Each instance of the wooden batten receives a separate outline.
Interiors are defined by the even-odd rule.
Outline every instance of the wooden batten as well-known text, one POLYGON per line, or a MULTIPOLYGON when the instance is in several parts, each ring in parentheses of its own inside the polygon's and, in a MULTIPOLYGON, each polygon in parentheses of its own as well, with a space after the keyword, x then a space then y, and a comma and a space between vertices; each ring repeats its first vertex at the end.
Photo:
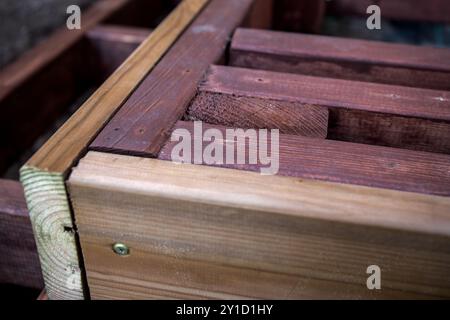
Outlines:
POLYGON ((325 298, 337 297, 360 298, 417 297, 450 297, 449 267, 450 259, 450 198, 306 180, 288 177, 264 176, 258 173, 186 164, 127 156, 89 152, 74 170, 68 182, 81 242, 91 294, 94 299, 109 298, 117 299, 162 297, 201 298, 325 298), (383 290, 369 291, 366 286, 366 268, 374 263, 383 269, 383 290), (130 248, 130 256, 119 256, 113 252, 112 245, 117 242, 124 243, 130 248))
POLYGON ((148 154, 156 156, 170 133, 170 129, 183 115, 191 100, 196 94, 197 86, 210 64, 216 63, 223 58, 225 49, 234 30, 243 23, 254 0, 213 0, 205 9, 167 53, 164 58, 142 82, 111 120, 99 134, 91 145, 91 149, 131 154, 148 154))
POLYGON ((181 3, 122 65, 46 143, 21 169, 21 181, 24 187, 42 266, 47 292, 50 299, 80 299, 88 297, 83 286, 83 275, 81 269, 81 256, 77 249, 76 228, 73 222, 65 187, 65 179, 71 168, 83 153, 90 142, 127 98, 134 89, 172 45, 179 36, 206 4, 208 0, 188 0, 181 3))
POLYGON ((240 128, 265 129, 279 129, 282 134, 295 134, 308 137, 323 138, 327 137, 329 114, 328 109, 323 107, 280 100, 273 100, 254 97, 240 97, 219 93, 213 93, 205 91, 200 91, 191 104, 187 112, 187 118, 190 120, 199 120, 208 123, 240 128))
POLYGON ((230 65, 248 68, 281 72, 294 73, 324 77, 399 85, 440 90, 450 90, 450 54, 448 49, 388 43, 384 42, 313 35, 239 28, 234 34, 230 50, 230 65))
MULTIPOLYGON (((448 155, 359 144, 337 141, 303 137, 298 135, 279 134, 279 151, 270 146, 270 153, 278 155, 278 175, 381 188, 446 196, 450 196, 450 173, 448 169, 450 159, 448 155)), ((202 154, 209 142, 204 141, 203 134, 210 129, 218 130, 221 134, 221 138, 214 139, 214 144, 223 150, 232 145, 234 150, 244 150, 247 158, 246 163, 227 163, 224 156, 221 163, 209 163, 209 165, 259 172, 269 166, 258 162, 250 163, 248 159, 250 153, 260 155, 257 138, 253 138, 254 145, 248 141, 247 131, 236 131, 236 138, 227 138, 226 131, 229 127, 204 124, 195 133, 194 122, 179 121, 174 128, 190 133, 192 140, 192 151, 195 145, 202 146, 201 150, 202 154)), ((159 159, 172 161, 172 153, 180 138, 175 134, 176 138, 166 144, 159 155, 159 159)), ((204 161, 194 162, 195 158, 191 152, 191 159, 185 160, 191 163, 208 164, 204 161)), ((272 145, 270 133, 268 137, 272 145)))
MULTIPOLYGON (((257 122, 258 116, 267 117, 272 109, 284 110, 279 114, 283 119, 289 118, 288 114, 294 112, 301 114, 303 107, 317 106, 329 110, 328 138, 344 141, 432 152, 450 153, 450 94, 446 91, 414 88, 310 76, 223 66, 211 66, 198 88, 199 96, 198 101, 194 100, 192 111, 199 110, 195 115, 218 124, 234 124, 219 112, 231 104, 239 104, 239 99, 251 100, 253 104, 245 104, 241 106, 243 114, 249 113, 253 105, 264 105, 259 102, 262 98, 269 105, 272 101, 274 106, 261 111, 255 110, 255 114, 249 117, 249 122, 254 122, 261 128, 261 122, 257 122), (200 99, 204 101, 213 100, 215 108, 211 111, 200 99)), ((286 121, 277 121, 282 124, 286 133, 294 133, 302 123, 285 127, 286 121)), ((235 124, 245 126, 244 119, 238 120, 235 124)))

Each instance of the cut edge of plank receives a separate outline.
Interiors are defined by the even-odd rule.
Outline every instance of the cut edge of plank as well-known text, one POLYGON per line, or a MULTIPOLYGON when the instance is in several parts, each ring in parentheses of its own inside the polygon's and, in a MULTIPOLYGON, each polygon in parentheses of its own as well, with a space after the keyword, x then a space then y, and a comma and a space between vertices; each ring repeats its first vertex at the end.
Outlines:
POLYGON ((29 211, 42 271, 47 292, 50 299, 69 299, 73 300, 85 298, 82 272, 80 266, 77 247, 76 232, 72 218, 64 181, 64 176, 60 173, 53 173, 24 165, 20 172, 22 182, 29 211))

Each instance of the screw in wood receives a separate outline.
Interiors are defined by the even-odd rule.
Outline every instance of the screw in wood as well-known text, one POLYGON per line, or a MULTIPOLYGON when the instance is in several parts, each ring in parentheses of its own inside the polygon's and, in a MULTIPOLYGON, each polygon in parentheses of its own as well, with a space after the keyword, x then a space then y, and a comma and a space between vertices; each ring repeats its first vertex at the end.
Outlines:
POLYGON ((129 255, 130 251, 130 249, 125 244, 121 243, 115 243, 113 246, 113 250, 117 255, 121 256, 125 256, 129 255))

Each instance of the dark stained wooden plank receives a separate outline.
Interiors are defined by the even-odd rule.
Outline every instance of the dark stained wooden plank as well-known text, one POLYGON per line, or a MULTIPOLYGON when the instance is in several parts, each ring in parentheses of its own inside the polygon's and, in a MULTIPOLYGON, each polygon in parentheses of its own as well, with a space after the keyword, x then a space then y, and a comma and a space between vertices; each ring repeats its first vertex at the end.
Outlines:
POLYGON ((130 0, 102 0, 97 2, 86 11, 83 15, 83 28, 79 30, 68 30, 65 25, 52 34, 49 38, 23 54, 20 58, 13 63, 7 66, 0 74, 0 101, 15 90, 21 85, 56 59, 64 52, 77 44, 88 30, 107 18, 112 16, 116 12, 131 2, 130 0))
POLYGON ((294 103, 298 105, 313 105, 329 108, 330 118, 328 130, 329 138, 346 141, 379 145, 416 150, 450 153, 450 92, 361 82, 265 71, 219 66, 211 66, 204 80, 199 87, 199 92, 211 95, 221 95, 237 101, 238 97, 255 98, 294 103))
POLYGON ((86 32, 128 4, 131 0, 103 0, 97 2, 83 13, 82 30, 68 30, 65 25, 39 44, 25 53, 14 62, 4 68, 0 73, 0 117, 2 121, 0 127, 0 175, 13 162, 17 159, 22 152, 31 146, 36 139, 48 130, 49 126, 65 112, 70 105, 82 94, 95 85, 96 76, 95 72, 98 61, 92 59, 83 37, 86 32))
POLYGON ((366 11, 369 6, 375 4, 380 6, 383 18, 398 20, 418 21, 442 22, 446 23, 450 22, 450 2, 447 0, 430 0, 426 1, 410 0, 380 0, 376 1, 370 0, 334 0, 329 2, 328 7, 330 14, 350 14, 367 16, 366 11))
POLYGON ((189 120, 200 120, 208 123, 243 128, 255 128, 279 129, 280 133, 289 134, 295 134, 309 137, 322 138, 327 138, 328 118, 328 109, 324 107, 282 101, 248 97, 238 97, 233 95, 217 93, 212 93, 200 90, 187 111, 187 116, 189 120))
POLYGON ((0 173, 7 169, 9 165, 18 159, 20 155, 32 145, 36 139, 46 132, 57 119, 66 112, 72 103, 90 88, 95 86, 95 81, 97 77, 94 72, 95 68, 89 67, 91 61, 88 57, 86 43, 82 41, 72 47, 16 88, 0 101, 0 116, 1 120, 0 133, 0 173))
POLYGON ((42 289, 44 286, 40 265, 30 220, 22 188, 19 182, 0 179, 0 251, 2 254, 0 261, 0 283, 7 283, 31 288, 42 289))
POLYGON ((274 21, 274 27, 279 30, 299 32, 319 32, 320 30, 326 7, 325 0, 275 0, 274 21))
POLYGON ((258 69, 344 79, 428 88, 433 89, 450 90, 450 49, 417 46, 323 36, 247 29, 238 29, 233 36, 230 52, 230 64, 235 66, 258 69))
MULTIPOLYGON (((430 153, 367 145, 281 134, 279 141, 279 175, 367 186, 446 196, 450 196, 450 156, 430 153)), ((198 136, 193 135, 193 122, 187 122, 179 121, 174 129, 186 129, 191 133, 193 146, 195 140, 205 148, 210 142, 199 141, 198 136)), ((216 166, 253 171, 260 171, 260 167, 267 167, 260 164, 249 164, 215 164, 216 166)), ((172 149, 179 141, 170 141, 163 147, 158 159, 171 160, 172 149)), ((203 124, 203 131, 212 128, 220 129, 225 140, 214 141, 222 145, 229 144, 231 139, 225 139, 225 127, 203 124)), ((234 140, 235 150, 246 139, 234 140)), ((250 150, 250 143, 245 143, 247 158, 250 150)))
POLYGON ((243 21, 253 1, 249 0, 213 0, 204 10, 155 68, 139 86, 91 145, 91 149, 131 154, 147 154, 156 156, 170 133, 170 129, 183 115, 187 106, 196 93, 197 85, 209 65, 221 59, 231 34, 243 21))
POLYGON ((135 49, 150 35, 151 29, 110 25, 101 25, 94 28, 87 33, 87 38, 94 53, 98 56, 98 60, 100 64, 98 72, 101 76, 101 80, 105 79, 116 70, 135 49))

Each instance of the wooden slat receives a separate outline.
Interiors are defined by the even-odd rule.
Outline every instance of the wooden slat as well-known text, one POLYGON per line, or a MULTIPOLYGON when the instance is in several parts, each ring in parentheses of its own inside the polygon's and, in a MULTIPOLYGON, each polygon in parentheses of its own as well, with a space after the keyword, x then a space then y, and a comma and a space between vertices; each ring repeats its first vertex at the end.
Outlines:
POLYGON ((279 30, 299 32, 319 32, 322 24, 323 18, 325 14, 326 5, 325 0, 276 0, 275 4, 274 27, 279 30))
POLYGON ((142 28, 118 26, 112 25, 101 25, 94 28, 87 33, 87 37, 92 48, 96 55, 98 55, 98 60, 100 63, 100 77, 99 81, 103 81, 119 67, 128 57, 150 34, 151 30, 142 28))
POLYGON ((257 173, 191 165, 181 165, 153 159, 89 152, 74 170, 68 183, 81 240, 92 297, 120 298, 165 296, 170 297, 190 296, 215 298, 244 297, 271 298, 328 297, 392 297, 403 298, 413 295, 450 296, 449 268, 450 262, 450 199, 441 197, 273 176, 263 176, 257 173), (379 265, 382 271, 382 289, 371 293, 366 287, 366 268, 373 264, 379 265), (130 255, 124 258, 114 254, 110 245, 120 241, 130 246, 130 255))
POLYGON ((450 90, 450 49, 383 43, 385 42, 370 41, 332 37, 246 29, 238 29, 234 35, 230 50, 230 64, 235 66, 326 77, 400 85, 445 90, 450 90))
POLYGON ((198 95, 194 99, 187 112, 187 116, 189 120, 200 120, 208 123, 243 128, 279 129, 280 133, 289 134, 295 134, 310 137, 323 138, 327 138, 328 118, 328 112, 327 108, 309 105, 305 105, 282 101, 248 97, 238 97, 231 95, 199 91, 198 95))
POLYGON ((77 248, 75 230, 65 188, 65 176, 84 151, 92 139, 127 98, 134 89, 161 58, 204 6, 208 0, 188 0, 181 3, 106 82, 86 102, 25 165, 21 170, 21 179, 24 189, 36 238, 47 291, 49 299, 81 299, 86 297, 83 289, 81 268, 77 248))
POLYGON ((0 283, 5 284, 12 284, 29 288, 41 289, 44 285, 38 256, 29 215, 24 196, 22 187, 19 182, 0 179, 0 250, 2 257, 0 260, 0 283))
POLYGON ((68 30, 65 26, 55 32, 50 37, 22 55, 18 60, 4 68, 0 73, 0 118, 4 120, 0 128, 0 173, 7 169, 23 152, 32 146, 36 139, 45 133, 54 121, 66 112, 68 108, 77 98, 95 85, 97 64, 90 65, 90 54, 83 37, 91 28, 112 15, 127 4, 130 0, 120 0, 106 1, 102 0, 96 3, 83 13, 82 30, 68 30))
POLYGON ((197 84, 210 64, 216 62, 222 58, 225 48, 234 29, 242 23, 254 0, 213 0, 170 50, 164 58, 146 78, 97 137, 91 145, 94 149, 114 151, 112 152, 156 155, 167 138, 170 128, 184 113, 186 108, 196 92, 197 84))
POLYGON ((266 99, 283 103, 293 103, 299 107, 309 105, 328 107, 330 114, 328 137, 332 139, 426 151, 450 153, 450 92, 413 88, 307 76, 221 66, 211 66, 204 80, 199 87, 200 94, 211 96, 210 99, 215 99, 216 104, 238 103, 242 97, 249 98, 266 99))
POLYGON ((367 16, 366 11, 369 6, 375 4, 380 6, 383 18, 398 20, 417 21, 442 22, 450 23, 450 3, 446 0, 431 0, 427 1, 407 0, 383 0, 375 2, 372 0, 334 0, 329 2, 330 14, 350 14, 367 16))
MULTIPOLYGON (((309 138, 298 136, 281 134, 279 140, 279 151, 274 153, 279 156, 279 175, 359 185, 446 196, 450 196, 450 156, 430 153, 336 141, 309 138)), ((259 156, 258 145, 250 145, 241 132, 237 134, 238 138, 234 140, 227 138, 225 131, 227 127, 202 124, 203 130, 216 129, 222 132, 222 139, 218 139, 213 142, 224 150, 226 145, 233 144, 236 151, 241 145, 246 152, 246 158, 252 150, 259 156)), ((186 129, 192 136, 192 151, 194 144, 202 146, 202 150, 211 143, 203 141, 203 131, 198 135, 194 135, 194 123, 179 121, 174 129, 186 129)), ((245 164, 227 164, 224 157, 222 163, 216 165, 230 168, 241 169, 259 172, 261 168, 268 167, 268 165, 252 164, 247 160, 245 164)), ((178 143, 179 139, 167 143, 159 155, 159 159, 166 160, 172 160, 172 150, 178 143)), ((193 150, 190 162, 194 163, 193 150)))
POLYGON ((74 30, 70 31, 64 26, 53 34, 50 38, 28 51, 15 62, 7 66, 0 75, 0 101, 8 95, 47 65, 53 61, 65 51, 69 49, 81 39, 88 30, 110 16, 118 10, 125 6, 131 0, 101 0, 96 3, 88 10, 83 15, 83 28, 79 30, 74 30))

